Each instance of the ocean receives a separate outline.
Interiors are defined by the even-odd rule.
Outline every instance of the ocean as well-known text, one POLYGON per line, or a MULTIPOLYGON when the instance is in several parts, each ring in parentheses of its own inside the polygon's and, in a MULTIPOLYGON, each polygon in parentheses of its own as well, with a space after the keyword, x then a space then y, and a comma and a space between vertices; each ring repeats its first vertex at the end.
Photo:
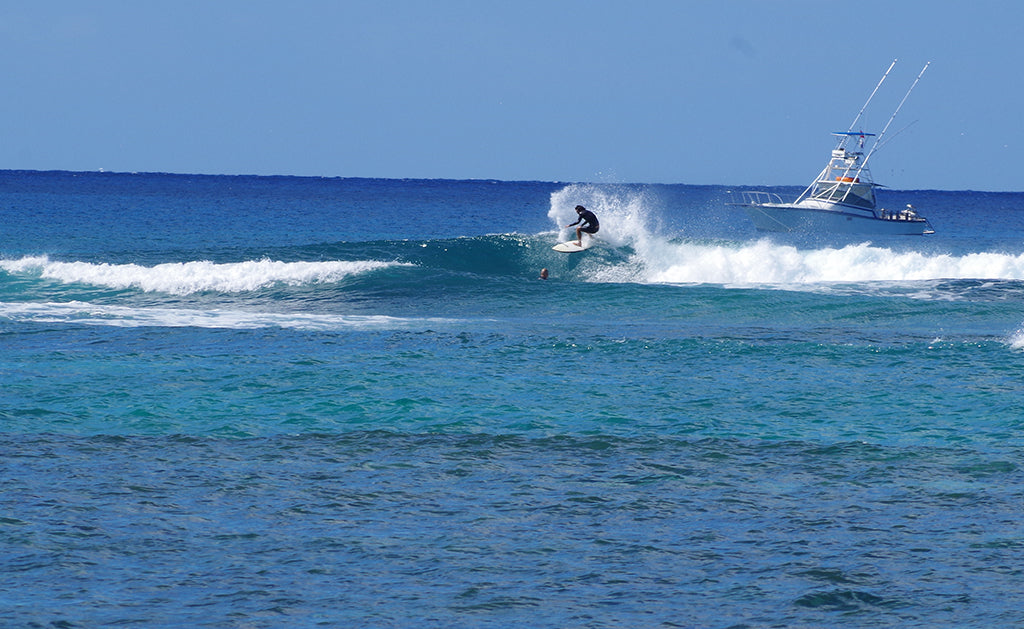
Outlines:
MULTIPOLYGON (((909 202, 935 226, 934 236, 870 238, 758 233, 722 186, 0 171, 0 625, 7 627, 717 627, 1007 627, 1024 625, 1024 193, 881 190, 881 204, 899 209, 909 202), (596 212, 602 225, 596 245, 582 254, 557 254, 578 203, 596 212)), ((799 188, 772 189, 791 198, 799 188)))

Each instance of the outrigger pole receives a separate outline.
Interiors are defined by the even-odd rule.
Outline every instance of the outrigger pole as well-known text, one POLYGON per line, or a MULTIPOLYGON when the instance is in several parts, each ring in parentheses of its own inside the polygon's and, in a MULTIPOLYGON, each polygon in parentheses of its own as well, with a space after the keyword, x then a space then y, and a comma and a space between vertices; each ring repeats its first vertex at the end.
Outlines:
POLYGON ((848 129, 846 136, 850 137, 855 127, 873 98, 897 62, 895 58, 876 86, 869 96, 867 100, 858 113, 848 129))
POLYGON ((867 163, 870 158, 878 148, 881 141, 886 132, 907 99, 920 80, 923 75, 931 63, 927 62, 915 80, 912 84, 885 126, 882 131, 876 139, 871 149, 865 158, 862 167, 867 163))

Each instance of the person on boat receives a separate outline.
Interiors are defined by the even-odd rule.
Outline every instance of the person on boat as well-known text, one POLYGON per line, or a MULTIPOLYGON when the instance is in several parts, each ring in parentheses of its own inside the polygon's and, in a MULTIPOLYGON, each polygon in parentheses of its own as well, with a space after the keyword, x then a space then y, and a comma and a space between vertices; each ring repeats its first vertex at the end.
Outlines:
POLYGON ((599 222, 595 214, 581 205, 578 205, 574 208, 578 215, 578 220, 566 226, 567 228, 579 225, 576 230, 577 240, 577 245, 582 247, 582 233, 587 233, 593 235, 599 231, 599 222))

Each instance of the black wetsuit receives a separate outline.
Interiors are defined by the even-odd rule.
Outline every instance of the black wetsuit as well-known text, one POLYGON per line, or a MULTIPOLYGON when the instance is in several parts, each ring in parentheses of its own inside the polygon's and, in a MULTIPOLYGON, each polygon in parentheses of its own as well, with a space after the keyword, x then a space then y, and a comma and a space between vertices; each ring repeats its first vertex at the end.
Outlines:
POLYGON ((599 222, 595 214, 588 210, 584 210, 578 213, 580 214, 578 220, 569 226, 574 226, 578 224, 582 221, 585 221, 584 225, 579 229, 583 232, 591 234, 596 234, 599 230, 599 222))

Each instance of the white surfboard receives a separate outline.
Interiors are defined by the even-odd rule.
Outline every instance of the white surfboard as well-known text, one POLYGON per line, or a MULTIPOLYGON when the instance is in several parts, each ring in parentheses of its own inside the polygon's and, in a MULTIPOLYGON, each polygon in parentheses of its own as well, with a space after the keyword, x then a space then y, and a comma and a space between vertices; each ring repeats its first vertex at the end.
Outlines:
POLYGON ((575 240, 558 244, 553 247, 554 251, 569 253, 581 252, 591 247, 594 239, 586 235, 582 240, 582 244, 578 246, 575 240))

